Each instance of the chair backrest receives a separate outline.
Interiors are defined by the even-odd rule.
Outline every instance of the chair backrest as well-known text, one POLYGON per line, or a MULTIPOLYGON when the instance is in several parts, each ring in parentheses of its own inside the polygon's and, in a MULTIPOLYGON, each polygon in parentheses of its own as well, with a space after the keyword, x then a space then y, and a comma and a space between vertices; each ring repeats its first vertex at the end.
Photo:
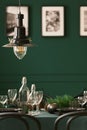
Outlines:
POLYGON ((33 129, 37 130, 41 130, 41 125, 38 119, 32 116, 19 113, 13 112, 3 112, 5 113, 0 113, 0 130, 35 130, 33 129))
MULTIPOLYGON (((71 123, 72 125, 73 121, 76 121, 74 120, 83 116, 87 116, 87 112, 87 111, 73 111, 75 112, 71 112, 65 113, 59 116, 58 117, 55 121, 54 126, 54 130, 60 130, 59 124, 62 120, 66 119, 64 123, 65 123, 65 125, 63 129, 64 130, 71 130, 71 123)), ((75 127, 74 130, 79 130, 79 127, 78 126, 75 125, 76 129, 75 127)), ((81 123, 80 123, 82 119, 82 117, 79 122, 79 126, 80 126, 81 123)), ((86 118, 86 122, 87 122, 87 117, 86 118)), ((63 122, 62 125, 64 125, 63 122)), ((84 130, 86 129, 81 129, 84 130)), ((86 123, 86 124, 87 124, 87 123, 86 123)))
MULTIPOLYGON (((87 111, 79 111, 79 112, 72 116, 70 116, 66 123, 66 129, 69 130, 70 130, 72 126, 70 125, 74 122, 73 121, 80 119, 79 124, 79 125, 81 129, 81 125, 80 125, 82 121, 84 118, 81 117, 86 117, 85 121, 86 119, 86 125, 87 123, 87 111)), ((86 127, 84 123, 85 128, 84 126, 84 129, 82 125, 82 130, 83 130, 87 129, 87 124, 86 127)), ((77 130, 79 129, 78 127, 77 130)))

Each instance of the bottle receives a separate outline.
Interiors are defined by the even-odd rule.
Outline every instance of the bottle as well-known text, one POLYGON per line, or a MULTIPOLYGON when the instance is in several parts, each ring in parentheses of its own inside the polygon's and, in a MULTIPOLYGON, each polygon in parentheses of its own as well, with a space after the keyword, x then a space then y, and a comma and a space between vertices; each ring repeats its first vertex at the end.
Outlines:
POLYGON ((28 102, 28 97, 30 92, 28 87, 27 86, 27 78, 26 77, 22 77, 22 85, 19 90, 19 102, 22 104, 26 104, 27 100, 28 102))
POLYGON ((36 88, 35 84, 32 84, 31 87, 31 91, 28 98, 28 103, 32 108, 31 114, 32 113, 33 115, 34 106, 36 101, 35 100, 35 92, 36 88))
POLYGON ((35 84, 32 84, 31 87, 31 91, 29 95, 28 101, 33 100, 35 96, 35 92, 36 88, 35 84))
POLYGON ((36 89, 36 88, 35 84, 32 84, 31 87, 31 92, 33 92, 34 93, 36 89))

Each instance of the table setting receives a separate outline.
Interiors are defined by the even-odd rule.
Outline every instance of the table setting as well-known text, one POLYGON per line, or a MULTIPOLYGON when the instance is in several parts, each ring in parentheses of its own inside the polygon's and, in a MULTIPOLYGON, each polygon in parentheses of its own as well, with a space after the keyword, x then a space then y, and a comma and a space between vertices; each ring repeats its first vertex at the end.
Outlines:
POLYGON ((54 98, 50 98, 52 97, 46 98, 44 96, 43 91, 39 90, 37 91, 35 90, 33 94, 32 89, 31 90, 28 96, 28 100, 25 102, 20 102, 19 99, 17 89, 8 89, 7 95, 0 95, 0 112, 5 112, 3 111, 9 112, 7 111, 18 112, 23 112, 30 115, 39 115, 41 111, 45 111, 52 114, 56 113, 56 114, 68 112, 73 111, 81 111, 86 110, 87 97, 86 92, 83 92, 84 95, 80 97, 79 95, 77 98, 75 98, 71 96, 66 94, 62 96, 57 96, 54 98), (43 106, 42 108, 41 106, 42 102, 43 103, 43 106), (44 103, 43 102, 44 101, 44 97, 45 99, 45 102, 44 103))
POLYGON ((43 99, 43 91, 41 90, 36 90, 36 86, 35 84, 31 84, 31 86, 30 90, 27 84, 27 78, 24 76, 23 75, 21 82, 21 87, 18 89, 14 88, 10 88, 8 89, 6 94, 1 94, 0 97, 0 112, 18 112, 27 114, 32 115, 36 115, 40 114, 39 106, 43 99))
POLYGON ((40 91, 37 91, 35 92, 36 96, 35 94, 36 99, 32 99, 35 98, 30 95, 29 97, 29 101, 25 103, 21 104, 23 103, 20 103, 18 99, 15 99, 15 100, 11 102, 7 96, 8 95, 0 95, 0 112, 21 112, 26 114, 27 113, 30 115, 38 115, 40 113, 39 106, 40 103, 42 99, 43 94, 42 93, 44 92, 40 91), (36 109, 35 107, 36 105, 36 109))
POLYGON ((54 113, 60 115, 58 114, 62 114, 66 112, 75 111, 82 111, 87 110, 87 91, 83 91, 83 94, 78 96, 74 97, 70 95, 66 94, 59 96, 58 94, 57 96, 53 98, 49 96, 45 96, 45 95, 42 90, 37 90, 35 84, 31 84, 31 88, 27 87, 27 79, 24 75, 24 77, 22 77, 21 86, 18 91, 16 88, 9 88, 6 95, 0 95, 0 112, 20 112, 34 116, 38 115, 42 112, 40 111, 45 111, 49 113, 54 114, 54 113))
POLYGON ((46 109, 49 113, 54 114, 55 113, 59 115, 67 112, 78 111, 84 111, 85 110, 86 112, 87 108, 87 91, 83 91, 83 95, 81 96, 77 96, 76 98, 72 96, 65 94, 61 96, 57 96, 54 98, 48 98, 47 101, 46 109))

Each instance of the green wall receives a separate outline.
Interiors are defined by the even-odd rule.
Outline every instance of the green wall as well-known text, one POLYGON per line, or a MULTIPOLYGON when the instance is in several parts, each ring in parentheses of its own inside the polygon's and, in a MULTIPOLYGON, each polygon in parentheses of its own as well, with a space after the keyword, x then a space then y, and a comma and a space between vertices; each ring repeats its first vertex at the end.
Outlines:
POLYGON ((12 49, 2 48, 2 44, 3 45, 9 42, 6 36, 6 29, 5 31, 6 25, 6 14, 5 12, 6 6, 11 6, 18 5, 18 0, 0 0, 0 46, 1 44, 0 51, 0 93, 6 93, 8 88, 19 88, 21 85, 21 80, 22 76, 26 76, 28 80, 29 89, 32 83, 36 83, 37 89, 43 89, 44 93, 47 94, 51 96, 61 95, 67 93, 67 94, 76 95, 82 91, 82 90, 87 88, 87 37, 81 37, 79 33, 79 27, 80 17, 79 10, 80 6, 85 5, 87 5, 87 1, 79 0, 64 0, 60 1, 56 0, 36 0, 38 1, 32 0, 21 0, 21 5, 25 5, 29 6, 29 34, 32 39, 32 43, 38 44, 37 45, 37 47, 32 48, 28 48, 28 50, 27 54, 24 58, 23 60, 19 60, 14 56, 13 51, 12 49), (60 6, 60 5, 65 7, 64 12, 65 22, 64 24, 65 28, 65 32, 64 37, 43 37, 41 34, 41 7, 44 6, 60 6))

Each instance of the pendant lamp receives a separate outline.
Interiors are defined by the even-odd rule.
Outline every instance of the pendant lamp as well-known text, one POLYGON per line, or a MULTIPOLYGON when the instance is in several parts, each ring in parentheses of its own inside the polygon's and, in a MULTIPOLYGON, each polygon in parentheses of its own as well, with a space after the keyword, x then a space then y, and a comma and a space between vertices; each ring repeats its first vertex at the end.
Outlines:
POLYGON ((24 16, 25 15, 21 14, 21 7, 20 0, 19 1, 19 13, 17 15, 17 26, 14 27, 14 34, 13 38, 10 39, 9 37, 9 43, 4 45, 3 46, 3 47, 12 48, 13 48, 13 51, 15 55, 20 61, 21 58, 22 60, 25 55, 26 55, 27 51, 27 47, 34 47, 35 45, 36 44, 32 44, 31 41, 32 40, 28 40, 30 39, 26 37, 25 32, 26 31, 24 25, 23 27, 23 22, 24 16))

